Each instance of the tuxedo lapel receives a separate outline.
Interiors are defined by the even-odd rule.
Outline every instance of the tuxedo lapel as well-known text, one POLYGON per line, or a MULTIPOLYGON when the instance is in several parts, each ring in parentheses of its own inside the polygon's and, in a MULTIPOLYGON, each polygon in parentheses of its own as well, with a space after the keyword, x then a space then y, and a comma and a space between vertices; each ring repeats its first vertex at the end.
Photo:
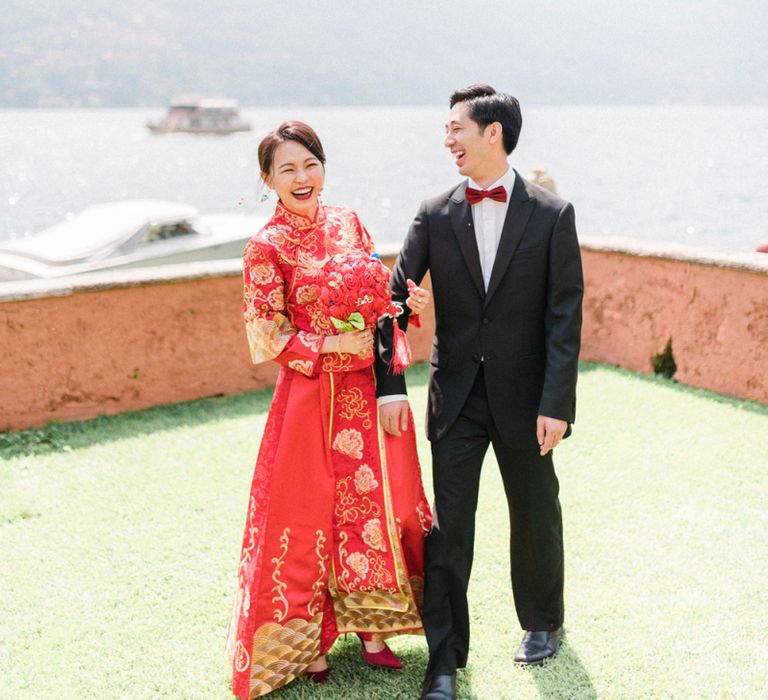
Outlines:
POLYGON ((467 185, 466 180, 455 190, 450 199, 451 203, 450 215, 454 232, 471 277, 481 297, 485 297, 485 291, 479 254, 470 207, 466 199, 466 189, 467 185))
POLYGON ((487 292, 485 298, 485 305, 487 306, 503 277, 525 230, 526 226, 535 206, 535 201, 529 197, 522 177, 516 172, 515 182, 506 215, 499 244, 492 269, 487 292))

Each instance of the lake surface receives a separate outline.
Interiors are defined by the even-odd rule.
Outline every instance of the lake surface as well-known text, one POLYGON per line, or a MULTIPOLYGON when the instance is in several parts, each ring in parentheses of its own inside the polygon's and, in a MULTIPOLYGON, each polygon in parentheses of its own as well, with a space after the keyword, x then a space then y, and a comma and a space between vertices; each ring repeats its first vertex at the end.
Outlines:
MULTIPOLYGON (((252 132, 225 136, 151 135, 143 125, 148 118, 162 116, 164 109, 66 110, 0 110, 0 240, 27 236, 93 203, 130 198, 172 199, 195 205, 202 212, 267 212, 275 201, 260 202, 256 148, 261 136, 286 118, 305 119, 320 133, 328 159, 324 201, 354 207, 378 243, 400 243, 421 200, 441 192, 460 181, 448 151, 442 145, 447 108, 439 107, 359 107, 242 109, 255 128, 252 132)), ((768 108, 764 107, 553 107, 525 109, 520 143, 509 162, 525 176, 535 167, 547 168, 561 195, 575 204, 579 233, 592 236, 618 235, 653 241, 681 243, 715 250, 748 252, 768 237, 768 108)))

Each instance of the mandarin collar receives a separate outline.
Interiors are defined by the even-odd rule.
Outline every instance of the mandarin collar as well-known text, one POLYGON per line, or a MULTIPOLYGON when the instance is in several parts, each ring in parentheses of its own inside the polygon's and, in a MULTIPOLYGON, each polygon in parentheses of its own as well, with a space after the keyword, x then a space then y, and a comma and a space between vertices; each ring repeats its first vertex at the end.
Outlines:
POLYGON ((289 209, 278 199, 275 211, 275 216, 283 219, 292 227, 298 230, 306 230, 318 228, 324 224, 326 220, 326 214, 324 206, 319 203, 314 219, 308 217, 294 212, 289 209))

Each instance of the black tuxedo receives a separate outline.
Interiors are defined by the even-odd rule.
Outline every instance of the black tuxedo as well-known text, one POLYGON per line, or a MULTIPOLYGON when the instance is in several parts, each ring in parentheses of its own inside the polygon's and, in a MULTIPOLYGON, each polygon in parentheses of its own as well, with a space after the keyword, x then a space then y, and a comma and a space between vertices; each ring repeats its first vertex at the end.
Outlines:
MULTIPOLYGON (((423 203, 411 226, 393 271, 392 286, 394 300, 404 301, 407 296, 406 278, 418 282, 430 271, 436 323, 432 352, 426 432, 432 444, 436 523, 427 540, 424 614, 432 673, 450 673, 466 663, 469 629, 466 592, 472 561, 474 522, 480 467, 489 444, 493 445, 505 483, 512 524, 512 579, 518 616, 524 629, 554 629, 562 623, 562 532, 557 482, 550 454, 540 458, 535 428, 538 415, 574 422, 583 279, 572 205, 516 175, 487 291, 484 286, 471 209, 465 197, 467 182, 423 203)), ((387 372, 392 325, 380 325, 377 391, 380 396, 406 392, 403 378, 387 372)), ((407 313, 399 318, 400 326, 407 326, 407 313)))

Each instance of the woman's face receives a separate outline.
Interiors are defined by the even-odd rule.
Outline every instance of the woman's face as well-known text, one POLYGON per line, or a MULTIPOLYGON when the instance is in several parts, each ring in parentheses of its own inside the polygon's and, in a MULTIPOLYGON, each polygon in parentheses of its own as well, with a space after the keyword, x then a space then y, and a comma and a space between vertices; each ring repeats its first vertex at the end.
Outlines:
POLYGON ((292 140, 287 140, 277 146, 274 153, 271 173, 265 178, 266 184, 274 190, 284 205, 290 210, 298 214, 314 219, 318 206, 319 198, 324 180, 324 168, 320 160, 301 144, 292 140))

